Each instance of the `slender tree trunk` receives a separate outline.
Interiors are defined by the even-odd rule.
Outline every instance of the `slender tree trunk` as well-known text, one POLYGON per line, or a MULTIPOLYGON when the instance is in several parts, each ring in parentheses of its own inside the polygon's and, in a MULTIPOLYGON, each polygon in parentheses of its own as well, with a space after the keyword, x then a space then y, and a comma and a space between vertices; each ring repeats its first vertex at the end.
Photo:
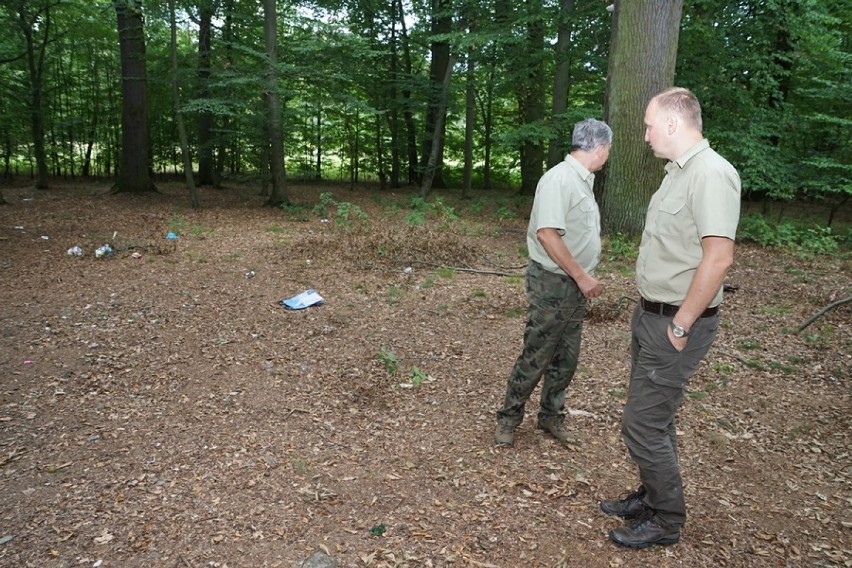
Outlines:
POLYGON ((197 209, 200 205, 194 180, 191 156, 184 120, 182 115, 178 82, 177 33, 174 0, 169 0, 169 9, 171 33, 171 48, 172 94, 177 128, 182 152, 184 173, 190 197, 190 206, 197 209))
MULTIPOLYGON (((224 115, 221 119, 221 132, 217 138, 218 144, 214 174, 213 186, 217 189, 221 189, 223 181, 224 171, 228 158, 228 143, 231 137, 230 129, 233 121, 229 115, 224 115)), ((222 34, 222 38, 225 48, 226 69, 231 69, 233 62, 233 43, 234 39, 233 24, 234 0, 225 0, 224 5, 224 24, 222 34)), ((225 96, 230 99, 232 94, 232 89, 228 86, 225 96)), ((233 172, 233 166, 230 171, 233 172)))
MULTIPOLYGON (((199 84, 199 99, 204 102, 211 98, 210 84, 211 70, 211 39, 212 21, 215 11, 215 7, 212 0, 202 0, 199 4, 198 55, 198 68, 197 73, 199 84)), ((213 186, 213 149, 215 142, 212 135, 213 121, 213 114, 206 110, 199 112, 197 125, 198 133, 198 184, 204 186, 213 186)))
MULTIPOLYGON (((431 48, 428 103, 424 133, 430 137, 423 139, 422 152, 421 171, 426 171, 427 163, 431 158, 437 141, 437 151, 435 169, 431 186, 441 189, 446 187, 442 173, 443 151, 445 135, 445 116, 440 116, 441 112, 446 112, 446 105, 441 111, 441 100, 443 96, 442 83, 447 71, 450 59, 450 47, 447 40, 432 40, 431 48)), ((450 0, 431 0, 432 5, 431 30, 433 34, 449 34, 452 30, 452 19, 449 13, 450 0)))
POLYGON ((285 170, 282 113, 279 91, 277 64, 277 17, 276 0, 263 0, 264 14, 264 31, 266 51, 268 59, 267 78, 267 98, 271 155, 270 165, 272 181, 272 189, 266 204, 272 206, 277 207, 289 202, 287 192, 285 170))
POLYGON ((323 144, 322 139, 323 129, 322 116, 323 108, 321 104, 318 104, 316 110, 316 146, 315 179, 319 180, 322 179, 322 162, 323 144))
POLYGON ((26 58, 29 77, 30 97, 30 111, 31 127, 36 165, 36 173, 35 188, 40 189, 47 189, 49 176, 45 143, 44 115, 42 106, 44 61, 47 47, 50 40, 51 22, 50 9, 55 3, 47 0, 35 7, 36 14, 27 13, 27 2, 20 2, 18 8, 19 24, 25 40, 26 48, 26 58), (40 41, 35 37, 40 34, 40 41))
POLYGON ((680 22, 683 0, 653 0, 629 1, 615 0, 615 5, 605 111, 605 119, 613 128, 613 146, 603 188, 602 203, 602 216, 607 232, 635 235, 642 231, 647 203, 662 179, 664 164, 655 158, 644 142, 644 115, 647 104, 651 97, 673 84, 680 22))
POLYGON ((402 138, 400 132, 398 86, 400 80, 397 29, 397 19, 404 17, 397 9, 400 3, 394 0, 392 4, 392 14, 389 46, 390 50, 390 82, 389 91, 390 107, 387 116, 389 124, 391 152, 390 182, 391 188, 398 188, 400 184, 400 142, 402 138))
MULTIPOLYGON (((462 198, 468 198, 472 187, 474 137, 476 108, 475 56, 476 48, 472 44, 467 51, 465 126, 464 161, 464 165, 462 191, 462 198)), ((472 35, 475 30, 475 25, 472 21, 469 26, 469 31, 472 35)))
POLYGON ((402 6, 402 0, 397 0, 399 7, 404 70, 406 79, 403 83, 402 93, 404 109, 404 119, 406 126, 406 137, 408 184, 415 184, 418 178, 418 159, 416 125, 414 119, 412 90, 411 83, 414 77, 409 39, 402 6))
POLYGON ((570 138, 572 130, 563 117, 568 105, 568 95, 570 83, 570 67, 569 50, 575 6, 575 0, 561 0, 560 7, 557 40, 554 51, 556 65, 555 69, 552 98, 552 114, 551 118, 554 136, 550 141, 547 162, 548 169, 560 163, 565 157, 570 147, 570 138))
POLYGON ((112 189, 114 193, 122 192, 139 193, 157 191, 151 178, 149 154, 150 148, 147 105, 147 72, 145 54, 145 43, 141 0, 114 0, 118 24, 122 78, 122 140, 121 163, 116 182, 112 189))
MULTIPOLYGON (((433 180, 436 175, 439 163, 442 142, 437 136, 433 138, 431 152, 427 162, 420 190, 420 196, 423 198, 427 197, 432 188, 433 180)), ((442 82, 441 93, 435 128, 437 133, 443 126, 444 118, 446 115, 446 108, 448 100, 450 82, 455 59, 453 55, 450 55, 446 68, 444 77, 442 82)))

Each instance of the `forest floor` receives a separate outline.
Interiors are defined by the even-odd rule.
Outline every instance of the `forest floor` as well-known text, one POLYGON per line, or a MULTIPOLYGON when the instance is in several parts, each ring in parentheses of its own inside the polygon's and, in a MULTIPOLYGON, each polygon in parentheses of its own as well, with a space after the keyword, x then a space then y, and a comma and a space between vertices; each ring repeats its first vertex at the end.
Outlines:
POLYGON ((0 567, 292 567, 321 550, 343 567, 713 567, 852 566, 852 391, 852 305, 831 310, 801 333, 794 332, 809 316, 852 290, 850 260, 832 256, 809 260, 738 244, 717 341, 688 388, 677 424, 689 519, 679 544, 641 550, 621 549, 606 534, 620 523, 600 513, 598 502, 637 487, 637 475, 618 434, 628 375, 633 262, 608 243, 598 275, 607 289, 587 317, 580 368, 569 391, 567 423, 575 439, 565 447, 535 430, 536 393, 512 448, 493 446, 495 411, 502 400, 507 375, 523 343, 524 214, 509 220, 513 199, 506 193, 498 216, 490 193, 458 205, 460 220, 428 212, 426 225, 416 225, 407 194, 314 185, 290 185, 291 198, 305 208, 272 209, 251 189, 201 190, 202 209, 189 209, 186 192, 176 184, 160 183, 160 195, 110 195, 106 184, 60 184, 48 191, 6 186, 0 216, 0 567), (310 211, 325 190, 366 213, 367 221, 325 222, 310 211), (325 300, 322 305, 292 312, 278 303, 307 289, 315 289, 325 300), (95 259, 94 250, 109 242, 118 252, 95 259), (66 254, 76 244, 84 256, 66 254))

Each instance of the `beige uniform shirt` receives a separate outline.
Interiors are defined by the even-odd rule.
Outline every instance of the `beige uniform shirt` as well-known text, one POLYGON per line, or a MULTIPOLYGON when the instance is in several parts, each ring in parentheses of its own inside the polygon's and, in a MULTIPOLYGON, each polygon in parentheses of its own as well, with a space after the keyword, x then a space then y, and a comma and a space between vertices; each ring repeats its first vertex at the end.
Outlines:
POLYGON ((539 263, 548 271, 564 275, 565 273, 549 256, 535 235, 540 228, 553 228, 557 230, 566 246, 577 261, 590 275, 598 263, 601 249, 600 230, 600 216, 593 192, 594 175, 569 154, 564 161, 547 171, 539 180, 528 226, 527 241, 530 258, 539 263))
MULTIPOLYGON (((641 296, 650 301, 679 305, 683 302, 703 254, 701 239, 708 236, 735 238, 739 218, 741 185, 739 175, 732 165, 710 148, 707 140, 702 140, 678 159, 666 165, 666 175, 658 191, 652 196, 648 209, 636 266, 637 284, 641 296)), ((717 306, 722 300, 721 286, 710 306, 717 306)))

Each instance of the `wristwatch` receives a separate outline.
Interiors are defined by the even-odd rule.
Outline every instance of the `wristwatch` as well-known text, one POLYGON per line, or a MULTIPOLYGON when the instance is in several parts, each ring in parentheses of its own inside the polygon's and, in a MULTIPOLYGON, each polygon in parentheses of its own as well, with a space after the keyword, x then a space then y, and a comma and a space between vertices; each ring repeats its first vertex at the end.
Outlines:
POLYGON ((675 338, 681 338, 686 337, 690 334, 686 329, 672 321, 670 326, 672 333, 675 338))

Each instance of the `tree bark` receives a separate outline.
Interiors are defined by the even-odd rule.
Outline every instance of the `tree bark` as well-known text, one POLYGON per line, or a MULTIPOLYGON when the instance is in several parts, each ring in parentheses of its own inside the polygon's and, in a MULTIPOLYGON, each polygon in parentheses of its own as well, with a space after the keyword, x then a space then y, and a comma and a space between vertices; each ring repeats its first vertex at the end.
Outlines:
POLYGON ((269 130, 271 150, 270 167, 272 180, 272 189, 266 204, 272 206, 277 207, 289 202, 287 194, 284 157, 285 151, 283 137, 282 111, 279 93, 277 62, 277 19, 276 0, 263 0, 264 14, 264 32, 267 57, 267 100, 269 119, 269 130))
POLYGON ((150 172, 149 147, 149 135, 147 118, 147 72, 145 56, 145 43, 141 0, 113 0, 117 15, 122 73, 122 145, 120 170, 115 184, 111 190, 115 193, 123 192, 138 193, 156 191, 150 172))
MULTIPOLYGON (((442 170, 446 117, 441 115, 446 113, 446 103, 442 108, 443 86, 443 81, 447 73, 447 67, 450 63, 450 47, 448 41, 444 40, 437 41, 433 40, 431 44, 429 102, 427 110, 424 132, 428 137, 423 139, 421 172, 425 173, 437 142, 437 152, 431 187, 445 188, 446 184, 443 178, 442 170)), ((448 8, 449 0, 432 0, 431 33, 436 34, 449 34, 452 29, 452 20, 448 8)))
POLYGON ((615 0, 611 48, 606 94, 605 119, 613 129, 613 145, 603 187, 602 202, 602 217, 605 228, 610 233, 618 232, 630 236, 637 235, 642 231, 647 203, 662 179, 664 164, 655 158, 644 141, 644 115, 647 104, 651 97, 673 84, 680 22, 683 0, 615 0))
POLYGON ((555 68, 552 99, 552 107, 551 120, 554 136, 550 141, 547 162, 548 169, 553 167, 564 159, 570 147, 572 129, 565 121, 564 115, 568 106, 568 96, 570 84, 570 67, 569 50, 575 6, 575 0, 561 0, 558 25, 557 41, 554 48, 555 62, 555 68))
MULTIPOLYGON (((199 83, 198 96, 202 102, 211 99, 210 83, 211 71, 211 39, 212 21, 215 11, 213 0, 202 0, 199 4, 198 55, 198 65, 197 74, 199 83)), ((197 126, 198 132, 198 184, 213 186, 214 178, 213 148, 215 143, 212 133, 214 117, 212 113, 206 110, 201 110, 198 116, 197 126)))
POLYGON ((174 0, 169 0, 169 10, 171 34, 171 52, 172 92, 175 117, 182 153, 184 172, 190 198, 190 206, 197 209, 200 205, 194 180, 191 156, 185 125, 181 111, 181 107, 178 82, 177 34, 177 30, 174 0))
POLYGON ((55 3, 46 0, 33 14, 27 12, 27 2, 20 2, 18 6, 18 19, 20 28, 25 39, 26 49, 26 58, 29 77, 30 97, 30 113, 33 147, 36 163, 36 189, 47 189, 49 175, 45 145, 44 111, 42 102, 44 61, 47 47, 50 40, 51 22, 50 9, 55 3), (40 33, 40 39, 36 38, 40 33))
MULTIPOLYGON (((423 198, 427 197, 433 186, 433 180, 436 178, 440 157, 442 142, 437 136, 432 139, 431 151, 425 168, 419 196, 423 198)), ((436 132, 443 128, 448 99, 450 82, 455 59, 453 55, 450 55, 442 82, 441 93, 435 127, 436 132)))

